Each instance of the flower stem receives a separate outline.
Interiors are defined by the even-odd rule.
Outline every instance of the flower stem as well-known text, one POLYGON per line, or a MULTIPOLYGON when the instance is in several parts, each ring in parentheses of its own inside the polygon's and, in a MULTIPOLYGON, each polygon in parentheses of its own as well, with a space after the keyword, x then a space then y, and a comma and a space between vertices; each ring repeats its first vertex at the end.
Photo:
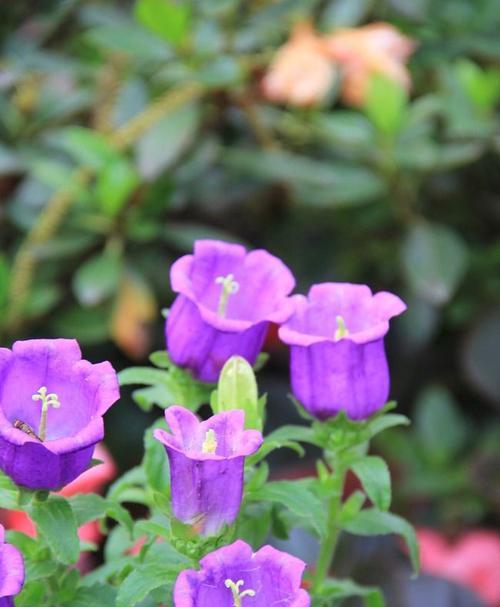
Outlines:
POLYGON ((321 543, 319 556, 313 582, 313 592, 317 592, 327 577, 332 563, 341 529, 338 525, 338 516, 341 506, 346 473, 345 469, 340 462, 332 473, 332 494, 328 506, 327 522, 328 528, 327 533, 324 539, 321 543))

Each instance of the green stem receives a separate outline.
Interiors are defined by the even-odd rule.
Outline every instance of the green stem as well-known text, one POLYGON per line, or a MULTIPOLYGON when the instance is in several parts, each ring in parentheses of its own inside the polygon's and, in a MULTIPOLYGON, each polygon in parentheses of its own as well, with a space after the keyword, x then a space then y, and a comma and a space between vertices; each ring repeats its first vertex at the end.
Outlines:
POLYGON ((313 582, 313 593, 318 591, 327 577, 332 563, 340 533, 340 529, 337 519, 340 511, 346 473, 346 471, 342 464, 338 464, 332 475, 333 484, 332 489, 332 495, 329 501, 328 508, 327 522, 328 528, 327 533, 321 544, 319 556, 313 582))

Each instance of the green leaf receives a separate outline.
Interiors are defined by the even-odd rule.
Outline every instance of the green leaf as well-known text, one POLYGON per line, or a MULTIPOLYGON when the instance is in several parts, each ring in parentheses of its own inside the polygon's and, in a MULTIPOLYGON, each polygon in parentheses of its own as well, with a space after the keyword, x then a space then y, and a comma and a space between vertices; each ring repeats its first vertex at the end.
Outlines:
POLYGON ((325 512, 322 503, 311 490, 308 485, 310 485, 310 481, 276 481, 270 482, 255 491, 249 492, 246 496, 249 501, 260 501, 276 503, 285 507, 315 532, 319 537, 325 530, 325 512))
POLYGON ((67 337, 76 339, 82 344, 92 344, 99 343, 105 340, 108 335, 109 315, 109 310, 106 308, 82 308, 73 306, 59 313, 51 324, 53 336, 62 337, 67 337))
POLYGON ((55 561, 47 558, 41 561, 37 560, 25 559, 26 571, 26 579, 30 580, 31 582, 40 579, 49 577, 53 575, 58 567, 58 563, 55 561))
POLYGON ((38 532, 42 536, 56 558, 64 564, 72 564, 77 562, 79 555, 79 541, 77 533, 77 523, 76 518, 67 500, 57 495, 52 495, 48 500, 41 502, 37 501, 33 501, 30 508, 30 515, 37 527, 38 532))
POLYGON ((339 110, 328 114, 321 113, 314 117, 313 127, 321 139, 338 147, 341 152, 349 151, 353 152, 366 151, 371 150, 375 144, 375 131, 372 124, 366 117, 359 113, 345 110, 339 110))
POLYGON ((377 456, 366 456, 352 464, 351 468, 358 478, 371 501, 380 510, 388 511, 391 501, 391 480, 389 470, 387 465, 383 459, 377 456))
POLYGON ((372 508, 363 510, 345 524, 344 529, 349 532, 354 534, 371 536, 375 535, 396 534, 400 535, 404 538, 409 550, 410 557, 415 574, 419 569, 419 552, 418 543, 414 529, 407 521, 400 517, 391 513, 372 508))
POLYGON ((4 473, 0 470, 0 508, 15 510, 18 505, 18 489, 14 482, 4 473))
POLYGON ((49 142, 64 150, 67 153, 79 164, 91 167, 96 170, 100 170, 114 159, 119 157, 117 152, 105 136, 97 132, 90 129, 78 126, 71 126, 52 133, 49 137, 49 142))
POLYGON ((180 2, 176 2, 172 0, 137 0, 135 7, 135 16, 137 20, 154 33, 171 43, 175 45, 181 44, 185 39, 189 31, 191 11, 189 3, 180 2))
POLYGON ((366 501, 366 495, 361 491, 355 491, 343 502, 339 517, 339 525, 344 526, 359 513, 366 501))
POLYGON ((153 433, 155 429, 159 428, 166 429, 166 424, 163 419, 157 421, 152 427, 147 430, 144 436, 144 450, 143 466, 145 473, 147 482, 150 487, 156 491, 163 493, 167 490, 169 483, 169 474, 168 461, 163 444, 154 438, 153 433))
POLYGON ((361 24, 369 13, 373 6, 373 0, 334 0, 329 2, 323 13, 320 23, 325 30, 329 31, 334 28, 345 27, 352 27, 361 24))
POLYGON ((385 601, 382 593, 378 588, 361 586, 348 579, 343 580, 329 579, 324 582, 320 592, 321 599, 326 599, 330 601, 354 597, 361 597, 366 607, 385 607, 385 601))
POLYGON ((117 590, 108 585, 98 583, 87 587, 82 587, 78 589, 75 595, 69 603, 65 604, 65 607, 115 607, 117 590))
POLYGON ((467 59, 462 59, 456 63, 455 69, 460 82, 474 103, 478 108, 488 110, 493 109, 500 96, 500 72, 497 68, 483 69, 478 65, 467 59))
POLYGON ((29 578, 24 585, 20 594, 16 598, 16 607, 39 607, 42 605, 46 605, 45 597, 46 593, 46 583, 41 580, 30 581, 29 578))
POLYGON ((378 74, 371 78, 367 99, 364 106, 364 110, 367 116, 378 131, 383 135, 392 136, 399 132, 406 118, 407 112, 407 94, 404 88, 393 80, 378 74))
POLYGON ((132 571, 121 584, 118 593, 116 603, 116 607, 133 607, 145 599, 153 590, 166 585, 168 577, 172 574, 172 567, 156 563, 155 566, 142 566, 132 571))
POLYGON ((372 171, 357 164, 336 161, 326 162, 282 151, 268 151, 231 147, 222 157, 223 164, 238 174, 250 176, 265 182, 282 182, 293 187, 296 199, 300 202, 325 207, 349 206, 369 202, 384 193, 385 186, 381 178, 372 171))
POLYGON ((77 524, 79 527, 85 523, 101 518, 105 516, 108 505, 105 499, 99 495, 90 493, 88 494, 78 494, 70 498, 69 501, 76 518, 77 524))
POLYGON ((98 176, 96 187, 96 194, 101 210, 108 216, 113 217, 117 215, 120 211, 130 195, 139 183, 139 175, 129 161, 121 157, 117 157, 103 167, 98 176))
POLYGON ((190 103, 165 116, 146 132, 139 140, 136 147, 137 164, 140 174, 148 180, 152 180, 159 176, 162 172, 170 168, 193 141, 200 122, 200 110, 198 105, 190 103))
POLYGON ((410 424, 410 420, 405 416, 401 414, 385 414, 369 421, 367 427, 369 433, 369 437, 372 438, 387 429, 398 426, 402 425, 406 426, 410 424))
POLYGON ((415 411, 415 426, 416 436, 425 458, 439 465, 453 461, 465 444, 467 437, 467 423, 458 406, 450 394, 445 388, 438 386, 431 386, 423 391, 417 401, 415 411))
POLYGON ((410 230, 403 245, 402 256, 403 267, 407 281, 415 293, 434 305, 438 306, 443 305, 450 301, 458 287, 465 273, 468 263, 468 252, 465 244, 457 233, 446 226, 423 221, 419 221, 410 230))
POLYGON ((75 296, 83 306, 93 307, 103 302, 115 293, 118 287, 121 270, 121 257, 114 252, 105 250, 84 262, 78 269, 73 277, 73 289, 75 296))

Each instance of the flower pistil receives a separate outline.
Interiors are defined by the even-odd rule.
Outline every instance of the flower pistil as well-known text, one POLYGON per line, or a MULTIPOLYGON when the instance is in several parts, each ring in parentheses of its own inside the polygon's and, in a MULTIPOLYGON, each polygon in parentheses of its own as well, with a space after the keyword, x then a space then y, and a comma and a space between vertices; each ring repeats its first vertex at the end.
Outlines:
POLYGON ((334 339, 336 342, 349 335, 349 331, 347 327, 344 319, 341 315, 337 315, 336 318, 337 328, 335 332, 334 339))
POLYGON ((226 314, 227 306, 230 295, 237 293, 239 289, 239 283, 234 280, 234 276, 231 272, 225 276, 218 276, 215 280, 216 284, 220 284, 222 288, 221 291, 218 307, 217 314, 223 318, 226 314))
POLYGON ((251 589, 244 590, 243 592, 240 592, 240 587, 245 584, 243 580, 239 580, 236 582, 230 579, 225 579, 225 586, 231 590, 233 599, 233 607, 242 607, 242 599, 246 597, 246 596, 253 597, 256 595, 255 591, 251 589))
POLYGON ((202 445, 202 453, 207 454, 215 454, 217 449, 217 444, 218 446, 216 435, 213 429, 209 429, 205 435, 205 439, 202 445))
POLYGON ((58 408, 61 406, 58 395, 55 393, 47 393, 47 388, 43 385, 32 396, 32 400, 36 401, 40 400, 42 403, 42 408, 38 435, 42 442, 46 437, 46 432, 47 414, 49 407, 58 408))

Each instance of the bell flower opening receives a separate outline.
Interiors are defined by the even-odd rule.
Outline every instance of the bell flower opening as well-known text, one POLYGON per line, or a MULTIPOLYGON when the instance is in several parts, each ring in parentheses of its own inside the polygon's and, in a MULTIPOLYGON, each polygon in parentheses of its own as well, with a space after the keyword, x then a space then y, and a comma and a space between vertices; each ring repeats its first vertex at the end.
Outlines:
POLYGON ((384 405, 389 395, 389 374, 383 340, 389 328, 389 319, 404 312, 406 306, 399 297, 387 292, 372 293, 368 286, 345 283, 325 283, 312 286, 307 297, 299 295, 293 297, 296 312, 279 330, 280 339, 291 347, 291 380, 293 393, 309 412, 320 419, 332 417, 342 410, 353 420, 365 419, 384 405))
POLYGON ((59 489, 76 478, 88 467, 95 445, 104 437, 103 414, 120 397, 116 373, 109 362, 94 364, 81 359, 81 351, 76 341, 67 339, 37 339, 16 342, 11 349, 0 348, 0 468, 18 484, 34 489, 54 490, 59 489))
POLYGON ((200 571, 190 570, 183 571, 178 577, 174 589, 174 607, 213 607, 214 605, 228 607, 268 607, 272 605, 283 607, 310 607, 310 598, 307 592, 301 588, 301 584, 305 563, 298 558, 269 546, 264 546, 254 553, 249 545, 238 539, 233 544, 217 549, 200 560, 200 571))
POLYGON ((233 355, 240 355, 253 365, 262 347, 270 322, 283 323, 290 315, 293 309, 288 294, 294 289, 295 282, 290 270, 277 258, 263 250, 248 251, 240 245, 211 240, 200 240, 195 242, 194 253, 179 258, 171 267, 171 287, 178 295, 172 306, 166 322, 166 338, 168 351, 173 361, 180 366, 188 368, 198 380, 215 383, 224 364, 233 355))
POLYGON ((172 504, 174 516, 183 523, 195 526, 202 535, 215 535, 225 526, 233 523, 239 511, 243 490, 243 478, 244 458, 257 451, 262 443, 262 435, 257 430, 244 430, 244 411, 236 410, 219 413, 204 421, 200 421, 196 415, 183 407, 174 406, 166 409, 165 416, 171 432, 160 429, 155 430, 154 437, 164 445, 170 465, 172 504))

